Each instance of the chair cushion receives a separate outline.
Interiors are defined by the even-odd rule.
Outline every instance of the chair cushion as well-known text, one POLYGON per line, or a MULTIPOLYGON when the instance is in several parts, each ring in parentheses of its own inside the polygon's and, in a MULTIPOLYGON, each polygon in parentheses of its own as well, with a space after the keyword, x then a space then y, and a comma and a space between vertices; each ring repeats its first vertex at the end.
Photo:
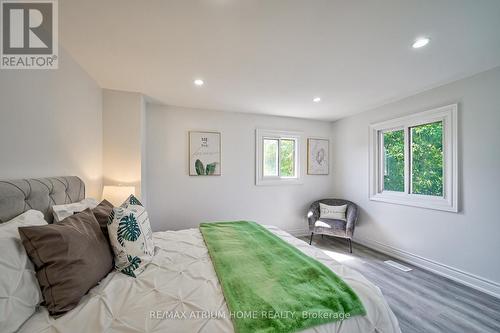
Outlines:
POLYGON ((323 233, 328 234, 345 237, 346 233, 346 221, 341 220, 329 219, 318 219, 315 223, 314 225, 315 229, 318 228, 318 232, 325 232, 323 233))
POLYGON ((320 209, 320 218, 329 219, 341 220, 346 221, 346 218, 347 204, 339 206, 335 206, 329 205, 323 203, 319 203, 320 209))

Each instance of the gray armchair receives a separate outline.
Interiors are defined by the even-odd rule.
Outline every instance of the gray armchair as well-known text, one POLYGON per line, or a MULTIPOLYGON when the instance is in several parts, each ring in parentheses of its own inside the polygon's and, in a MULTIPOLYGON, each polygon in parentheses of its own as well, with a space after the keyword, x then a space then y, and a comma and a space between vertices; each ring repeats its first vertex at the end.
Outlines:
POLYGON ((314 234, 328 235, 347 239, 349 243, 349 250, 352 254, 352 239, 354 232, 355 226, 358 216, 358 210, 357 205, 350 201, 339 199, 322 199, 312 203, 307 214, 309 226, 311 233, 310 244, 312 243, 312 239, 314 234), (331 219, 320 219, 320 207, 319 203, 335 206, 347 205, 346 217, 346 221, 331 219))

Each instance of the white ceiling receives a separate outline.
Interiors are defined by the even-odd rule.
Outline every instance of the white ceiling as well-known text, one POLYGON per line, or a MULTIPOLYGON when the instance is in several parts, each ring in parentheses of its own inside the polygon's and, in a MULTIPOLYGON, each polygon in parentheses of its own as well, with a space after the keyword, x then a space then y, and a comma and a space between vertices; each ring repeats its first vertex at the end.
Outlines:
POLYGON ((346 0, 150 0, 146 1, 120 0, 61 0, 60 5, 60 33, 62 46, 105 88, 142 92, 157 102, 170 105, 241 112, 259 113, 334 120, 461 78, 495 67, 500 65, 500 0, 382 0, 378 1, 346 0), (418 51, 411 48, 412 41, 419 36, 430 36, 431 43, 418 51), (205 79, 203 88, 192 85, 195 78, 205 79), (316 95, 322 98, 321 104, 311 102, 316 95))

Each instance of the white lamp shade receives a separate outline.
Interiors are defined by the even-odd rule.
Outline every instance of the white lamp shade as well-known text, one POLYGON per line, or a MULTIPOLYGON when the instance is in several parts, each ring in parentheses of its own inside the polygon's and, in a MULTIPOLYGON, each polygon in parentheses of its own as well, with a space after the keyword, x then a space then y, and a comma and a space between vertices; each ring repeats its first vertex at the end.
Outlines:
POLYGON ((103 199, 107 200, 115 206, 120 206, 131 194, 135 195, 135 186, 113 186, 105 185, 103 189, 103 199))

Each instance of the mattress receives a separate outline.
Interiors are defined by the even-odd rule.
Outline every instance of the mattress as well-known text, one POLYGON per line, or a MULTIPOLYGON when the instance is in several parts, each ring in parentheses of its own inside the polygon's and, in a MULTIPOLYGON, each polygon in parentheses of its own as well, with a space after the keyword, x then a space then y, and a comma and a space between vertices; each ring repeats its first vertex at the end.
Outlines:
MULTIPOLYGON (((112 272, 87 294, 81 301, 77 307, 58 319, 51 318, 44 307, 40 307, 34 315, 21 326, 20 333, 43 333, 124 332, 199 332, 230 333, 234 332, 230 315, 217 277, 201 234, 198 229, 185 229, 187 230, 158 232, 154 233, 156 249, 154 258, 143 273, 135 279, 118 272, 112 272)), ((352 317, 345 320, 314 327, 303 331, 320 333, 333 332, 351 333, 372 332, 400 332, 397 320, 379 289, 360 274, 329 257, 322 251, 275 227, 265 226, 272 232, 308 255, 318 260, 329 267, 347 283, 358 295, 366 309, 368 315, 352 317)))

